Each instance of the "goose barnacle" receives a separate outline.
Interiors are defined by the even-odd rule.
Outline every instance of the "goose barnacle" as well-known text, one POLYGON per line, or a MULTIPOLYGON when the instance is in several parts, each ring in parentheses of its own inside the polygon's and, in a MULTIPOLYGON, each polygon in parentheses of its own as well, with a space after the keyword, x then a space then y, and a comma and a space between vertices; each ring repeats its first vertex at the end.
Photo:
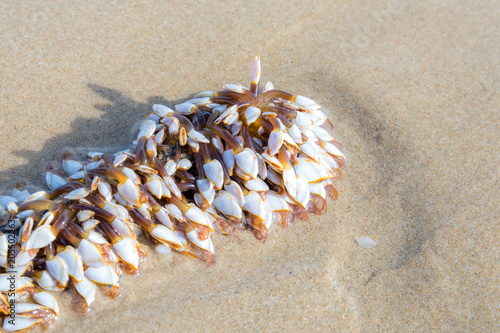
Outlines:
POLYGON ((120 294, 121 269, 128 273, 136 273, 145 254, 137 239, 137 232, 147 235, 159 253, 181 252, 196 257, 209 264, 213 263, 215 250, 212 233, 218 231, 226 235, 234 235, 237 229, 250 229, 258 240, 265 241, 274 223, 286 226, 296 218, 307 219, 309 213, 323 214, 327 207, 327 197, 335 199, 338 194, 333 184, 340 176, 346 162, 341 146, 323 126, 330 123, 319 104, 307 97, 278 90, 269 82, 263 87, 259 85, 261 74, 260 58, 256 57, 252 63, 250 87, 239 84, 223 84, 222 90, 199 93, 189 100, 171 107, 157 104, 141 125, 132 149, 110 153, 89 152, 86 157, 81 153, 64 153, 62 162, 49 164, 45 177, 49 191, 30 192, 25 183, 19 183, 9 196, 0 196, 0 221, 15 221, 0 227, 0 313, 5 331, 24 330, 41 325, 50 326, 59 315, 59 307, 50 292, 73 288, 77 299, 77 308, 85 313, 94 301, 97 286, 101 286, 112 299, 120 294), (8 292, 11 286, 6 271, 12 244, 19 274, 13 288, 22 295, 32 295, 33 303, 28 300, 18 303, 17 325, 8 322, 8 292), (46 291, 34 293, 35 287, 46 291), (6 234, 14 232, 14 237, 6 234))

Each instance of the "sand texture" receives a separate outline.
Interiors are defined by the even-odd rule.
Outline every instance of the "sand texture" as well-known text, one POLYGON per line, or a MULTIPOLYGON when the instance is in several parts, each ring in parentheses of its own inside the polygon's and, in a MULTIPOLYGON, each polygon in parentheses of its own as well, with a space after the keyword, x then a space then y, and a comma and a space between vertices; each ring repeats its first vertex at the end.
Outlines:
POLYGON ((349 162, 339 186, 340 199, 329 202, 328 214, 297 222, 286 229, 275 226, 264 245, 247 232, 239 232, 239 239, 215 234, 216 263, 210 267, 179 253, 168 259, 153 253, 152 248, 139 276, 124 276, 121 299, 112 301, 100 292, 90 312, 85 318, 72 311, 72 297, 68 292, 59 297, 62 312, 53 332, 249 331, 468 332, 500 332, 499 134, 500 8, 498 1, 228 1, 30 1, 1 1, 0 6, 0 191, 9 193, 18 178, 26 178, 42 188, 45 164, 60 157, 65 147, 128 148, 139 123, 157 102, 171 106, 197 92, 218 89, 222 83, 239 82, 248 86, 251 61, 257 53, 262 57, 263 81, 271 80, 277 88, 310 97, 322 105, 335 126, 333 134, 342 143, 349 162), (368 235, 377 245, 363 249, 354 238, 368 235))

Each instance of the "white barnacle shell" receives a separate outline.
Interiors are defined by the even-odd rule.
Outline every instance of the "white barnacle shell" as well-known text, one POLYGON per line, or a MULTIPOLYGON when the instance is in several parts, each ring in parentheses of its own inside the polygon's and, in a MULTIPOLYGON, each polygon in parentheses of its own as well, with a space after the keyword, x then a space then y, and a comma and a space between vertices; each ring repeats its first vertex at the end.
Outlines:
POLYGON ((119 194, 129 203, 132 205, 137 206, 139 205, 139 189, 137 185, 129 178, 124 183, 120 184, 117 185, 117 189, 119 194))
POLYGON ((234 136, 238 135, 240 132, 242 126, 242 122, 241 121, 237 121, 233 123, 232 122, 231 129, 231 134, 234 136))
MULTIPOLYGON (((236 119, 234 120, 237 120, 237 114, 238 116, 237 109, 237 105, 234 105, 230 107, 224 110, 224 111, 215 121, 216 124, 220 124, 223 121, 228 117, 232 115, 236 115, 236 119)), ((228 125, 230 125, 229 123, 228 125)))
POLYGON ((154 112, 161 117, 165 117, 172 116, 175 112, 171 109, 163 105, 159 104, 154 104, 153 107, 154 112))
POLYGON ((218 160, 213 160, 208 163, 203 164, 203 168, 208 180, 213 183, 216 189, 219 190, 222 186, 224 178, 224 174, 223 171, 222 166, 218 160))
POLYGON ((92 281, 85 276, 83 276, 82 280, 76 284, 75 288, 78 293, 82 296, 88 306, 90 306, 93 302, 95 298, 96 286, 92 281))
POLYGON ((319 196, 324 199, 326 199, 326 191, 322 183, 318 182, 314 182, 316 183, 309 183, 309 189, 311 194, 314 194, 319 196))
POLYGON ((284 138, 283 136, 283 132, 280 130, 274 129, 271 133, 269 137, 268 146, 269 156, 274 156, 282 146, 284 138))
POLYGON ((257 193, 252 191, 252 192, 245 196, 245 203, 243 207, 246 211, 262 219, 263 221, 265 218, 265 214, 266 214, 262 199, 257 193))
POLYGON ((162 224, 170 229, 174 230, 174 227, 170 218, 169 217, 169 213, 165 207, 161 207, 161 209, 156 212, 155 215, 156 219, 162 224))
POLYGON ((16 188, 11 192, 12 197, 16 198, 19 202, 24 202, 31 194, 26 190, 21 191, 16 188))
POLYGON ((131 169, 127 167, 124 167, 121 169, 123 173, 124 173, 136 184, 141 184, 141 180, 140 179, 135 172, 131 169))
POLYGON ((210 142, 201 132, 194 130, 190 130, 187 134, 189 138, 193 139, 195 141, 203 143, 210 143, 210 142))
POLYGON ((63 160, 62 162, 62 166, 68 175, 71 175, 79 171, 83 168, 83 166, 82 162, 74 160, 63 160))
POLYGON ((39 249, 48 245, 54 241, 56 237, 52 231, 51 226, 47 225, 41 225, 34 230, 24 246, 25 250, 39 249))
POLYGON ((296 123, 292 123, 294 124, 289 128, 288 129, 288 133, 293 140, 299 145, 303 143, 301 132, 296 123))
POLYGON ((73 174, 69 177, 68 178, 69 181, 78 180, 80 180, 84 178, 85 176, 85 171, 83 170, 81 170, 73 174))
POLYGON ((290 209, 288 203, 284 200, 282 196, 273 191, 267 191, 266 196, 266 202, 268 202, 270 206, 273 211, 289 211, 290 209))
POLYGON ((197 246, 204 250, 208 251, 212 253, 214 248, 212 242, 211 237, 206 238, 208 239, 203 240, 199 239, 197 231, 194 229, 186 234, 187 238, 193 243, 197 246))
POLYGON ((195 105, 191 103, 186 102, 179 104, 175 105, 175 107, 176 111, 183 115, 189 115, 195 112, 196 112, 196 105, 195 105))
POLYGON ((98 267, 106 264, 102 256, 102 253, 96 245, 86 239, 82 239, 77 249, 77 251, 80 256, 82 261, 85 265, 90 266, 98 267))
POLYGON ((164 184, 162 179, 159 176, 155 175, 151 175, 153 176, 147 178, 145 185, 151 194, 155 197, 159 199, 163 197, 163 190, 162 192, 163 187, 162 185, 164 184))
POLYGON ((185 102, 190 103, 198 106, 199 105, 206 105, 211 104, 210 96, 203 96, 199 97, 196 97, 191 99, 185 102))
POLYGON ((296 195, 291 197, 295 200, 295 201, 301 205, 306 210, 309 202, 310 196, 309 186, 307 181, 304 176, 298 175, 297 175, 296 179, 297 188, 296 195))
POLYGON ((193 205, 192 207, 187 210, 184 214, 185 217, 191 222, 204 226, 208 227, 212 230, 214 229, 213 228, 211 224, 205 215, 205 214, 202 210, 197 207, 193 205))
POLYGON ((256 179, 251 179, 246 182, 245 185, 246 188, 251 191, 261 192, 269 190, 269 188, 267 184, 262 180, 258 178, 254 178, 256 179))
POLYGON ((140 130, 138 134, 137 139, 140 139, 141 137, 148 138, 153 135, 156 129, 156 124, 154 121, 147 119, 149 120, 144 121, 140 128, 140 130))
POLYGON ((66 246, 65 250, 56 255, 63 260, 67 267, 67 271, 68 275, 74 278, 78 282, 82 281, 84 275, 83 264, 82 260, 80 256, 76 250, 71 246, 66 246))
POLYGON ((219 138, 215 137, 213 138, 212 139, 212 143, 221 154, 224 152, 224 147, 222 142, 219 138))
POLYGON ((297 115, 295 120, 295 124, 300 128, 305 130, 306 129, 312 129, 315 127, 310 118, 303 112, 297 112, 297 115))
POLYGON ((0 291, 5 293, 9 292, 9 289, 11 289, 11 282, 14 281, 14 287, 16 292, 18 292, 28 287, 33 287, 33 283, 30 278, 22 276, 21 277, 19 273, 15 275, 15 279, 11 279, 11 274, 9 273, 1 273, 0 276, 0 291))
POLYGON ((260 57, 258 56, 256 56, 252 65, 251 78, 252 83, 257 84, 259 83, 261 75, 261 66, 260 57))
POLYGON ((197 153, 199 150, 199 142, 189 137, 187 137, 187 143, 193 152, 197 153))
POLYGON ((333 156, 340 156, 345 158, 345 156, 336 145, 332 144, 333 143, 326 142, 323 146, 322 148, 329 154, 333 156))
POLYGON ((168 245, 172 244, 176 247, 178 247, 182 246, 179 239, 177 234, 172 230, 168 228, 163 225, 156 225, 152 231, 151 230, 151 235, 159 241, 163 243, 168 245))
POLYGON ((117 255, 124 261, 132 266, 137 269, 139 265, 139 259, 138 254, 137 247, 135 243, 131 238, 127 237, 123 237, 123 238, 112 245, 117 255))
POLYGON ((235 155, 235 159, 236 163, 241 170, 252 178, 256 178, 258 173, 258 163, 257 158, 254 152, 250 148, 245 148, 243 151, 235 155))
POLYGON ((111 266, 107 264, 99 267, 88 267, 85 271, 85 276, 94 282, 105 285, 119 286, 119 278, 115 271, 111 267, 111 266))
POLYGON ((169 133, 173 135, 178 133, 180 128, 180 124, 178 119, 177 118, 173 118, 168 126, 169 132, 169 133))
POLYGON ((295 170, 296 174, 304 177, 309 183, 314 182, 320 181, 324 179, 329 178, 329 176, 325 169, 320 165, 315 162, 305 158, 299 158, 298 160, 299 164, 295 165, 295 170))
POLYGON ((236 84, 224 84, 222 87, 223 89, 239 93, 245 92, 243 91, 247 90, 244 86, 238 83, 236 84))
POLYGON ((197 93, 194 97, 197 98, 206 97, 210 97, 214 95, 214 91, 205 91, 197 93))
POLYGON ((229 172, 229 176, 232 176, 235 162, 235 158, 234 153, 232 149, 229 149, 225 151, 224 152, 222 155, 223 160, 226 167, 229 172))
POLYGON ((183 170, 187 170, 191 168, 192 166, 191 160, 184 158, 177 163, 177 168, 183 170))
MULTIPOLYGON (((53 190, 67 183, 67 180, 51 172, 47 172, 45 178, 47 184, 50 189, 53 190)), ((4 207, 6 206, 4 205, 3 205, 4 207)))
POLYGON ((297 95, 295 100, 295 104, 302 108, 304 108, 310 110, 316 110, 321 108, 317 103, 310 99, 306 97, 299 95, 297 95))
POLYGON ((224 190, 226 191, 234 197, 237 201, 240 206, 244 206, 244 195, 242 190, 239 184, 234 181, 230 181, 229 183, 224 186, 224 190))
POLYGON ((317 127, 312 130, 318 139, 329 142, 329 141, 333 141, 334 139, 327 131, 320 127, 317 127))
POLYGON ((197 182, 197 187, 200 193, 206 201, 211 205, 215 197, 215 191, 214 184, 210 181, 206 179, 198 179, 197 182))
POLYGON ((289 168, 291 169, 284 169, 283 172, 283 181, 286 189, 290 196, 295 197, 297 194, 297 187, 296 176, 295 172, 293 168, 289 168))
POLYGON ((53 295, 50 293, 45 291, 43 292, 38 292, 33 295, 33 300, 39 304, 43 306, 52 310, 57 315, 59 315, 60 310, 57 301, 53 295))
POLYGON ((81 188, 74 190, 65 195, 65 197, 63 198, 70 200, 77 200, 81 199, 85 197, 90 193, 89 189, 85 188, 81 188))
POLYGON ((58 291, 62 289, 58 285, 57 281, 53 278, 49 272, 45 270, 43 270, 41 276, 39 277, 35 277, 35 279, 38 285, 39 286, 43 289, 49 291, 58 291))
POLYGON ((10 332, 17 331, 26 330, 30 328, 39 323, 43 322, 44 319, 31 316, 18 314, 15 321, 11 320, 4 320, 3 326, 2 326, 5 331, 10 332))
POLYGON ((164 183, 168 189, 175 197, 180 198, 182 197, 182 194, 175 182, 175 180, 171 177, 165 177, 164 179, 164 183))
POLYGON ((215 204, 216 209, 226 216, 235 218, 239 220, 243 217, 241 208, 237 200, 231 195, 227 192, 221 189, 218 194, 214 201, 214 206, 215 204))
POLYGON ((46 263, 47 269, 54 279, 59 282, 62 286, 66 286, 69 279, 68 270, 68 268, 65 262, 62 258, 56 256, 49 260, 46 260, 46 263))
POLYGON ((246 123, 249 125, 253 123, 258 119, 261 114, 261 109, 257 107, 249 106, 245 111, 245 115, 246 123))

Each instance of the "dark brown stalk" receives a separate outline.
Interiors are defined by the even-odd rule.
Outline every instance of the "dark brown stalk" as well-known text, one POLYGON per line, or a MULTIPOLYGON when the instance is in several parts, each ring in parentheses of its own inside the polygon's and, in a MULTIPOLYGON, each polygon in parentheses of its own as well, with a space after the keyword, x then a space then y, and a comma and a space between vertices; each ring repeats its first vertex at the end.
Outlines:
POLYGON ((294 97, 295 96, 291 94, 281 90, 273 89, 274 90, 269 90, 261 94, 252 104, 252 105, 257 106, 261 105, 264 101, 269 100, 275 98, 279 98, 292 101, 294 97))
POLYGON ((66 194, 76 189, 83 187, 83 184, 77 181, 72 181, 70 182, 65 184, 61 186, 60 186, 47 194, 47 199, 52 199, 63 194, 66 194))

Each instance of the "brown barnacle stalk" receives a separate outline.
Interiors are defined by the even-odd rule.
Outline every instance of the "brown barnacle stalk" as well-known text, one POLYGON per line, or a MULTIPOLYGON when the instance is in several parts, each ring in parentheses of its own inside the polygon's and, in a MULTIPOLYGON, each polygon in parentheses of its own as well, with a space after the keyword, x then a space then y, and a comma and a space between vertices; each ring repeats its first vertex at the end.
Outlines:
POLYGON ((96 288, 100 286, 111 299, 119 296, 121 272, 137 273, 141 259, 146 255, 135 235, 141 232, 150 238, 158 253, 181 252, 197 258, 208 264, 214 263, 215 249, 212 238, 213 231, 236 236, 237 229, 250 229, 258 240, 265 242, 275 223, 285 227, 297 218, 307 220, 310 214, 324 214, 328 207, 328 198, 335 199, 339 195, 334 185, 347 163, 340 144, 329 131, 333 126, 317 103, 306 97, 276 89, 270 81, 264 86, 260 85, 261 73, 260 57, 253 60, 249 88, 239 84, 224 84, 219 92, 207 91, 171 108, 158 104, 153 105, 153 111, 141 125, 132 149, 112 153, 69 151, 63 154, 62 162, 51 162, 46 169, 45 179, 49 190, 35 192, 24 182, 18 183, 10 196, 0 196, 0 270, 7 271, 10 257, 14 255, 18 272, 18 293, 33 299, 20 301, 19 323, 15 327, 6 320, 9 309, 7 272, 0 274, 0 313, 5 331, 27 330, 36 326, 51 326, 59 313, 58 304, 49 292, 71 289, 75 292, 77 311, 86 313, 95 299, 96 288), (8 232, 16 235, 13 255, 9 251, 8 232))
POLYGON ((177 235, 175 231, 165 226, 160 224, 156 224, 148 218, 143 215, 135 208, 130 211, 130 215, 135 222, 144 230, 149 234, 151 238, 170 247, 174 249, 181 249, 183 246, 177 235))

